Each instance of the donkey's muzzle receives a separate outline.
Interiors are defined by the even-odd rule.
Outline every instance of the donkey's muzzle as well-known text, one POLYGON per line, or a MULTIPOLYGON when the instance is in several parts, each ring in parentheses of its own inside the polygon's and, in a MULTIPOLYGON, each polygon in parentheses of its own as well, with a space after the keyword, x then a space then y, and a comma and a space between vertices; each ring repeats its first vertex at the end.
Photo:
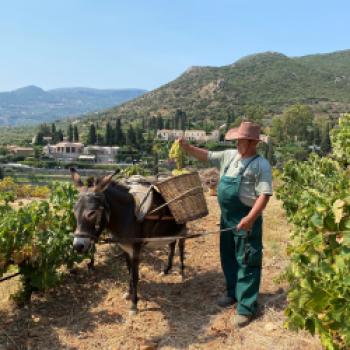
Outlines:
POLYGON ((89 238, 75 237, 73 241, 73 249, 77 251, 78 253, 82 253, 87 252, 91 245, 91 241, 89 238))

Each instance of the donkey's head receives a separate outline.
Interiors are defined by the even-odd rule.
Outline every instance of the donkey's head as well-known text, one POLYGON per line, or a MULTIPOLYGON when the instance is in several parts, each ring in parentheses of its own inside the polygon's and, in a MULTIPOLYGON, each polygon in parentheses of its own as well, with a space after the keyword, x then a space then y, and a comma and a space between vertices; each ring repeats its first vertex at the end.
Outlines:
POLYGON ((86 186, 83 185, 81 178, 76 169, 72 168, 70 170, 72 178, 74 184, 79 191, 79 197, 74 207, 74 214, 77 222, 77 226, 74 235, 73 248, 79 252, 86 252, 98 239, 103 230, 109 222, 110 208, 105 196, 104 192, 110 184, 115 173, 98 178, 97 179, 93 178, 89 179, 86 186))

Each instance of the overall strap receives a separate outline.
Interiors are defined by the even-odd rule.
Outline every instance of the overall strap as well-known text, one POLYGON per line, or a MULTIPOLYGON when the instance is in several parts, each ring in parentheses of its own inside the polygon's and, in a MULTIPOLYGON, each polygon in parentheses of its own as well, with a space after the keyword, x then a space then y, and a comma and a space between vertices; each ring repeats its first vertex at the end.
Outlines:
POLYGON ((244 173, 248 167, 253 161, 259 157, 261 156, 257 154, 258 155, 256 155, 248 162, 244 168, 240 170, 239 175, 243 175, 244 173))
MULTIPOLYGON (((243 175, 245 171, 251 163, 252 162, 259 157, 261 156, 257 154, 257 155, 254 156, 246 165, 239 173, 239 175, 243 175)), ((233 157, 231 159, 224 169, 223 175, 226 175, 226 173, 229 168, 231 164, 236 158, 238 153, 233 157)))
POLYGON ((231 159, 224 169, 223 175, 226 175, 226 173, 229 168, 231 164, 236 158, 238 154, 238 152, 237 152, 234 157, 231 158, 231 159))

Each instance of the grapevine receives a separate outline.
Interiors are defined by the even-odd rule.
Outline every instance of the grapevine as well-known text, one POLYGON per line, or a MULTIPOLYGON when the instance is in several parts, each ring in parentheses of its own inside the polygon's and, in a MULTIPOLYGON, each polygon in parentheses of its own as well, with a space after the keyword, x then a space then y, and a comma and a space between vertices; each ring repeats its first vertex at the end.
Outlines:
POLYGON ((347 147, 347 138, 342 138, 338 135, 346 135, 350 130, 350 123, 345 123, 341 119, 339 129, 333 133, 334 149, 339 154, 333 154, 332 158, 323 158, 313 155, 305 162, 290 161, 286 166, 281 177, 283 183, 278 189, 278 196, 282 201, 289 220, 294 227, 287 251, 290 258, 290 264, 286 274, 290 287, 288 293, 288 305, 286 309, 287 321, 287 326, 293 329, 306 329, 313 334, 318 333, 324 347, 328 349, 350 349, 350 343, 350 228, 350 179, 349 174, 343 167, 345 163, 345 154, 341 152, 341 141, 345 141, 344 148, 347 147))
POLYGON ((73 251, 71 234, 75 227, 75 221, 73 213, 73 207, 77 193, 71 184, 57 184, 52 185, 51 194, 49 200, 34 201, 16 210, 11 204, 17 196, 12 192, 2 193, 0 197, 0 277, 6 272, 10 265, 16 265, 18 270, 22 274, 23 288, 20 295, 21 301, 27 301, 30 297, 32 290, 44 290, 54 285, 59 281, 62 274, 61 267, 71 268, 75 262, 83 260, 73 251))

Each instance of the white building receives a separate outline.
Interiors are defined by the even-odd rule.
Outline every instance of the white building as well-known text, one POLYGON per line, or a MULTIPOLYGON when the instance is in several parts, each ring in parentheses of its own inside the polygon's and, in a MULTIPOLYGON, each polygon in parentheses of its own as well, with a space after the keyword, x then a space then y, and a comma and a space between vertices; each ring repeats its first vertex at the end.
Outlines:
POLYGON ((85 147, 83 143, 64 142, 64 141, 54 145, 48 145, 44 147, 44 151, 49 157, 57 160, 70 161, 80 160, 85 161, 95 162, 102 163, 113 163, 116 161, 116 157, 119 147, 97 146, 89 146, 85 147))
POLYGON ((48 145, 44 147, 44 153, 46 153, 49 157, 57 160, 61 160, 70 161, 77 160, 79 157, 83 152, 84 148, 84 144, 80 143, 66 142, 60 142, 60 143, 53 145, 48 145))
POLYGON ((99 163, 115 163, 116 161, 116 156, 120 147, 114 146, 88 146, 84 148, 84 154, 79 157, 79 159, 82 159, 93 156, 95 157, 95 161, 99 163))
POLYGON ((203 142, 212 141, 218 141, 219 139, 219 130, 215 130, 210 134, 208 136, 204 130, 188 130, 182 131, 184 130, 166 129, 162 129, 157 131, 157 138, 161 140, 169 141, 170 140, 174 140, 180 137, 183 137, 188 140, 195 141, 203 142))

